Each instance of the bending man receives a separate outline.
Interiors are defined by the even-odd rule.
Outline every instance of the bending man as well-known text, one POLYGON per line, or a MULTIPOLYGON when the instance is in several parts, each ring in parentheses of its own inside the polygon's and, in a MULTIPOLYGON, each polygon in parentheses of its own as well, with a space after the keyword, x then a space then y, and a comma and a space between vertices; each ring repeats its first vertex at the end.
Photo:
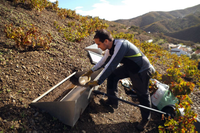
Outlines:
MULTIPOLYGON (((140 104, 149 107, 151 107, 151 102, 149 90, 149 81, 151 77, 153 72, 155 72, 154 68, 150 63, 147 57, 133 44, 127 40, 121 39, 114 39, 110 33, 106 30, 102 29, 97 31, 94 37, 94 40, 98 47, 99 48, 106 52, 105 53, 101 60, 89 71, 85 74, 83 75, 87 76, 91 76, 92 72, 104 67, 103 71, 98 80, 99 81, 91 81, 87 84, 93 86, 102 84, 107 77, 107 94, 114 96, 118 95, 117 94, 117 85, 119 80, 125 78, 129 77, 131 80, 134 87, 134 90, 136 90, 140 104), (120 63, 124 64, 118 67, 117 67, 119 63, 120 63)), ((140 131, 144 130, 145 127, 150 119, 150 111, 145 109, 141 109, 142 121, 135 127, 140 131)), ((118 106, 118 100, 117 100, 109 98, 103 103, 112 106, 113 108, 117 108, 118 106)))

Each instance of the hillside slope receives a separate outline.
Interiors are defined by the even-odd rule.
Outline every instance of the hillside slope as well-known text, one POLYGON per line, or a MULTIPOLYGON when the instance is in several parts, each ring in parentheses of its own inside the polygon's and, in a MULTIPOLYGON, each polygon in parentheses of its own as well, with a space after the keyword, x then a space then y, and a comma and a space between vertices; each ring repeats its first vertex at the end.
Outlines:
POLYGON ((189 40, 187 41, 192 40, 195 42, 200 42, 200 37, 199 39, 200 33, 200 24, 196 26, 195 26, 182 30, 178 32, 168 33, 165 34, 168 36, 172 36, 170 37, 177 38, 183 40, 189 40))
POLYGON ((183 18, 169 19, 160 21, 147 25, 141 28, 144 29, 146 31, 154 32, 171 33, 176 32, 196 26, 200 24, 200 13, 199 16, 189 15, 188 15, 183 18))

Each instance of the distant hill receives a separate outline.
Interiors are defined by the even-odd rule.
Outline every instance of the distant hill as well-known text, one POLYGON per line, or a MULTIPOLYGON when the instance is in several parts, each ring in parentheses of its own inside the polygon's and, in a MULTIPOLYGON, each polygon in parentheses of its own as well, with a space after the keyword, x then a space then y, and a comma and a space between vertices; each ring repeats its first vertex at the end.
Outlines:
POLYGON ((179 31, 180 32, 166 33, 165 35, 175 38, 177 38, 183 40, 187 40, 187 41, 191 40, 195 42, 199 42, 200 44, 200 23, 199 25, 191 27, 190 28, 179 31))
MULTIPOLYGON (((141 16, 135 18, 129 19, 124 19, 116 20, 115 22, 121 23, 126 25, 129 26, 137 26, 144 30, 148 32, 161 32, 167 35, 174 36, 176 33, 176 37, 178 37, 178 39, 185 39, 182 34, 186 32, 181 32, 186 30, 186 31, 190 29, 190 34, 194 34, 200 35, 200 30, 196 32, 196 28, 194 27, 198 27, 200 23, 200 3, 199 5, 181 10, 177 10, 168 12, 150 12, 141 16)), ((193 37, 189 37, 190 39, 194 39, 190 41, 199 42, 200 42, 200 38, 199 37, 195 38, 193 37)))
POLYGON ((183 18, 168 19, 160 21, 155 22, 150 24, 143 27, 141 28, 144 29, 145 31, 156 32, 171 33, 180 31, 184 29, 190 28, 191 27, 196 26, 200 24, 200 20, 199 16, 191 15, 192 14, 188 15, 183 18))

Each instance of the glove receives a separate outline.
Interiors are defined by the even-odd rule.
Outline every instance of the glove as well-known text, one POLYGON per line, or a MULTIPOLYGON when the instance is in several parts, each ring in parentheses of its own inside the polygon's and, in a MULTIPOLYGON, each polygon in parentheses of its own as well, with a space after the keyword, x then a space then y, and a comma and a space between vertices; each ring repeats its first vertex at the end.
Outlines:
POLYGON ((89 82, 85 85, 91 86, 95 86, 99 85, 98 82, 99 81, 91 81, 89 82))
POLYGON ((82 75, 82 77, 85 76, 89 77, 88 78, 88 79, 92 76, 90 75, 94 72, 91 70, 89 70, 89 71, 82 75))

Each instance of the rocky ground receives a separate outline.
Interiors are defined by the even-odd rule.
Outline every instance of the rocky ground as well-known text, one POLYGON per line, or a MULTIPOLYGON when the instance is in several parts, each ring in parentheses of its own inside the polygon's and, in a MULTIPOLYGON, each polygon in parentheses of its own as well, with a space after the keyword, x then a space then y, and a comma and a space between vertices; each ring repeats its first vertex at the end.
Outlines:
MULTIPOLYGON (((22 8, 20 6, 12 6, 8 0, 0 3, 0 58, 0 133, 15 132, 57 132, 90 133, 97 132, 102 133, 113 132, 117 133, 126 132, 133 132, 137 133, 135 126, 141 119, 139 108, 122 102, 121 101, 118 109, 107 108, 101 105, 98 101, 103 98, 103 96, 97 95, 92 96, 91 101, 73 128, 64 124, 56 118, 50 115, 50 114, 30 105, 32 101, 74 72, 88 71, 92 67, 87 52, 83 49, 87 46, 91 45, 93 42, 92 35, 86 38, 80 43, 74 43, 66 41, 64 37, 59 33, 53 25, 54 21, 58 21, 64 25, 69 19, 63 20, 59 19, 55 12, 51 11, 45 10, 40 13, 22 8), (51 32, 53 39, 50 49, 45 51, 21 51, 15 48, 12 40, 6 38, 4 32, 5 24, 9 24, 12 23, 16 25, 35 23, 44 33, 51 32)), ((159 114, 153 112, 151 120, 144 132, 154 133, 158 132, 158 125, 162 124, 159 114)), ((119 83, 119 97, 130 102, 138 103, 137 98, 133 98, 127 94, 124 88, 119 83)), ((191 95, 191 99, 194 101, 193 108, 199 115, 200 109, 198 105, 200 100, 199 99, 200 91, 194 91, 191 95)), ((48 95, 52 98, 50 101, 54 101, 60 97, 63 92, 67 94, 67 90, 62 90, 59 95, 57 89, 48 95)), ((165 68, 155 64, 155 68, 161 73, 165 73, 165 68)), ((106 92, 106 80, 99 88, 99 91, 106 92)), ((149 37, 143 35, 144 39, 149 37)), ((120 28, 116 23, 112 23, 120 28)), ((66 86, 62 87, 59 87, 60 90, 66 86)))

